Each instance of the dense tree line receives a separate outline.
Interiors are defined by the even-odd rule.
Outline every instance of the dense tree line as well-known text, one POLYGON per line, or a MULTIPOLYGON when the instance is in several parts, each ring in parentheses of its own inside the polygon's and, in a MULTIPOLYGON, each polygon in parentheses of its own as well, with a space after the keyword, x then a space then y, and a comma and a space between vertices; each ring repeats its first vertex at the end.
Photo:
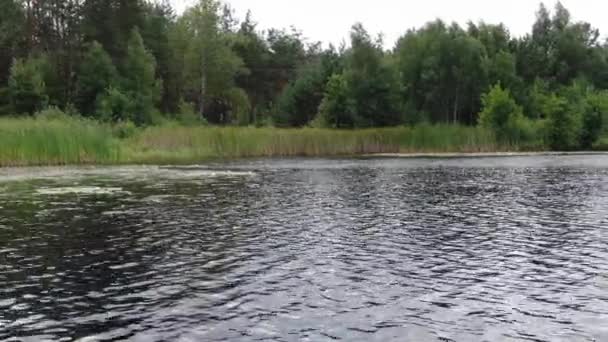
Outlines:
POLYGON ((208 122, 215 124, 263 125, 297 127, 309 125, 339 128, 389 126, 424 122, 435 123, 481 124, 493 130, 499 140, 523 140, 541 134, 554 149, 590 148, 599 137, 607 106, 608 72, 608 43, 599 40, 600 33, 588 23, 572 21, 569 11, 558 3, 552 12, 541 4, 530 34, 512 38, 506 26, 471 22, 466 27, 437 20, 406 32, 391 50, 385 50, 381 37, 372 37, 360 23, 352 27, 349 41, 338 48, 309 42, 296 30, 273 29, 260 31, 250 12, 241 22, 228 5, 217 0, 201 0, 178 16, 167 1, 119 0, 1 0, 0 9, 0 115, 31 115, 50 106, 72 114, 115 122, 128 121, 140 125, 150 125, 169 118, 187 123, 208 122))

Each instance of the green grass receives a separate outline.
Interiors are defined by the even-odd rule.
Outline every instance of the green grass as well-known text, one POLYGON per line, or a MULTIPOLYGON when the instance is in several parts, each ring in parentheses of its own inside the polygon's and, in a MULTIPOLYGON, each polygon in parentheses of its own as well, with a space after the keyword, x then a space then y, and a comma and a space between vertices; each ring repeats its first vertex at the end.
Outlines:
POLYGON ((152 163, 194 163, 212 159, 264 157, 321 156, 348 156, 379 153, 485 152, 529 150, 541 150, 542 146, 497 145, 491 132, 481 128, 453 125, 423 125, 407 127, 349 130, 337 130, 312 128, 292 129, 238 127, 187 127, 171 124, 134 130, 125 136, 119 128, 87 120, 70 118, 2 118, 0 122, 0 166, 87 164, 152 163))
POLYGON ((125 154, 129 162, 161 162, 174 163, 193 162, 213 158, 270 157, 315 156, 345 156, 380 153, 441 152, 488 152, 521 150, 517 145, 499 146, 490 132, 481 128, 451 125, 422 125, 414 127, 404 127, 354 130, 339 130, 308 128, 298 129, 227 127, 152 127, 144 130, 127 141, 125 154))
POLYGON ((102 164, 115 163, 120 160, 120 152, 118 142, 113 138, 109 127, 90 121, 75 119, 62 119, 6 118, 0 118, 0 166, 62 165, 71 164, 102 164))

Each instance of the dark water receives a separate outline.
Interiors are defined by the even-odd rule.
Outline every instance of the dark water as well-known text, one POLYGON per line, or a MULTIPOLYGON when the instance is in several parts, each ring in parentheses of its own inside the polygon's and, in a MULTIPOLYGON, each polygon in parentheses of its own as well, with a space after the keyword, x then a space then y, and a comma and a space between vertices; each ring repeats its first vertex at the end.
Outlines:
POLYGON ((0 340, 98 341, 127 339, 141 341, 608 341, 608 156, 530 158, 425 160, 282 160, 223 165, 239 172, 217 173, 195 169, 130 168, 63 170, 0 170, 0 340))

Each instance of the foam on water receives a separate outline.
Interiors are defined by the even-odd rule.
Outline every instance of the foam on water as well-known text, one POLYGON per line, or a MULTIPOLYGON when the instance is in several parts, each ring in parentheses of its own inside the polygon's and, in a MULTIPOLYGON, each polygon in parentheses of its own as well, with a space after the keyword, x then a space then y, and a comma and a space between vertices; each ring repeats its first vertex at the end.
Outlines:
POLYGON ((78 179, 89 177, 105 177, 121 179, 144 179, 148 178, 171 179, 199 179, 219 177, 248 177, 255 176, 255 172, 251 171, 246 171, 215 169, 211 169, 205 166, 174 167, 166 166, 120 166, 116 167, 40 167, 18 168, 6 168, 0 169, 0 183, 37 180, 78 179))
POLYGON ((129 193, 118 187, 105 187, 85 186, 74 186, 72 187, 44 188, 37 189, 35 193, 42 195, 57 195, 70 194, 93 195, 104 195, 125 194, 129 193))

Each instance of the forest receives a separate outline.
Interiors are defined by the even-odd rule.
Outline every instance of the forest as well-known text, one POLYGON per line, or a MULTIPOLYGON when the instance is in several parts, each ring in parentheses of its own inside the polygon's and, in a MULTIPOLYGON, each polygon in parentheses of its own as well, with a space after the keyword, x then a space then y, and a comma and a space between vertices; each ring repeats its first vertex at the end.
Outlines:
MULTIPOLYGON (((309 41, 297 28, 260 30, 252 12, 239 19, 229 4, 216 0, 200 0, 182 13, 176 13, 167 1, 121 0, 1 0, 0 11, 0 141, 5 165, 27 159, 23 147, 37 139, 42 146, 67 137, 44 138, 51 126, 65 122, 58 135, 76 131, 106 129, 113 138, 147 143, 144 149, 192 147, 199 134, 242 135, 276 134, 289 136, 292 131, 305 145, 306 136, 360 134, 373 137, 368 145, 380 150, 416 150, 416 144, 395 132, 417 136, 423 150, 433 138, 446 139, 445 146, 430 146, 430 150, 444 150, 453 143, 447 135, 457 135, 458 149, 475 150, 474 145, 481 141, 489 146, 478 149, 584 150, 601 148, 608 114, 608 43, 601 39, 600 32, 588 23, 575 21, 561 2, 551 9, 540 3, 531 31, 523 37, 513 37, 505 25, 471 21, 465 26, 436 19, 419 28, 405 28, 395 45, 387 50, 381 35, 372 35, 358 22, 351 27, 349 39, 338 46, 309 41), (165 134, 173 128, 173 140, 191 136, 187 141, 154 142, 154 133, 165 134), (377 148, 384 133, 393 136, 389 147, 377 148)), ((342 152, 369 152, 361 142, 342 152)), ((75 143, 75 155, 82 156, 82 147, 75 143)), ((297 154, 303 151, 296 148, 285 153, 297 154)), ((268 153, 265 148, 252 155, 268 153)))

